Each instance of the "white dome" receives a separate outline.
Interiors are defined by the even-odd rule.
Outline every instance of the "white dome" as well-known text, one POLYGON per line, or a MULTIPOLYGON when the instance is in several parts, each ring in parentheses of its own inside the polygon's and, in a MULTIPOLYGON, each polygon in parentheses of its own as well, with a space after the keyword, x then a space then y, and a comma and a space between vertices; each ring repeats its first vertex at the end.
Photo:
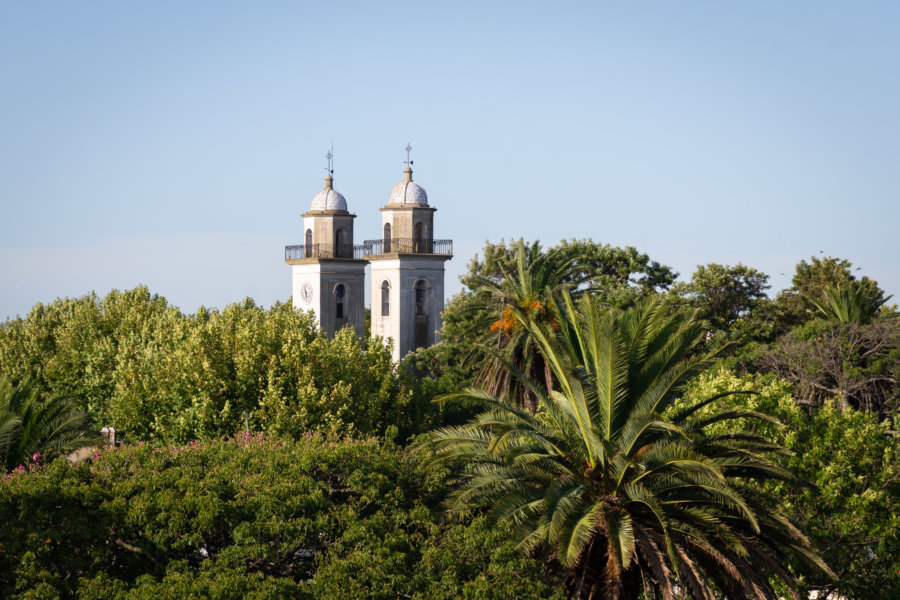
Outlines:
POLYGON ((311 202, 310 207, 310 211, 347 211, 347 203, 344 197, 338 192, 332 188, 332 178, 329 174, 325 180, 326 184, 324 189, 316 193, 311 202))
POLYGON ((388 204, 397 204, 428 207, 427 195, 424 189, 417 183, 412 180, 412 171, 408 166, 405 172, 405 180, 396 185, 391 191, 389 197, 388 204))

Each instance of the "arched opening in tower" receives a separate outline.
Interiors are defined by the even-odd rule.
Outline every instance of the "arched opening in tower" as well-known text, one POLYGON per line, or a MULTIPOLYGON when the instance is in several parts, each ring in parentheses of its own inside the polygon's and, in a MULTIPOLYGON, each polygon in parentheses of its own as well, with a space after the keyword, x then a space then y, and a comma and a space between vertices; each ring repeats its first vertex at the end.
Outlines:
POLYGON ((381 316, 389 316, 390 312, 390 287, 389 283, 386 279, 381 286, 381 316))
POLYGON ((428 339, 428 293, 426 281, 420 280, 415 283, 415 323, 414 340, 415 348, 426 347, 428 339))
POLYGON ((340 228, 334 231, 334 240, 333 257, 344 257, 346 248, 345 233, 343 229, 340 228))
MULTIPOLYGON (((334 294, 335 294, 335 315, 336 319, 344 319, 345 317, 344 303, 345 297, 345 288, 343 284, 340 284, 336 286, 334 294)), ((338 327, 334 328, 337 329, 338 327)))
POLYGON ((423 227, 421 222, 417 222, 415 225, 414 241, 415 240, 414 252, 419 253, 425 252, 425 247, 424 238, 423 227))

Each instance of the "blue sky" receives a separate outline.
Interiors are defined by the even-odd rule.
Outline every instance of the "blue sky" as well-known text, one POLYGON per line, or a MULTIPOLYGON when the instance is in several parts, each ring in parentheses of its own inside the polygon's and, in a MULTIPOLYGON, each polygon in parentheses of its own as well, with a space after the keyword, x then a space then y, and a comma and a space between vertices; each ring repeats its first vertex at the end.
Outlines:
POLYGON ((688 278, 697 264, 741 262, 770 273, 773 293, 788 285, 797 261, 822 253, 849 259, 890 293, 900 294, 897 191, 900 187, 900 3, 772 2, 481 2, 425 3, 254 2, 158 2, 0 3, 0 215, 0 319, 26 313, 35 302, 145 284, 188 312, 252 297, 263 306, 290 295, 290 271, 283 261, 283 245, 300 243, 301 216, 323 181, 326 151, 334 143, 336 186, 356 214, 356 242, 379 236, 381 207, 401 177, 407 141, 414 146, 415 175, 436 208, 436 237, 454 239, 456 256, 448 265, 448 294, 459 290, 457 276, 485 241, 523 237, 549 243, 573 237, 636 247, 688 278))

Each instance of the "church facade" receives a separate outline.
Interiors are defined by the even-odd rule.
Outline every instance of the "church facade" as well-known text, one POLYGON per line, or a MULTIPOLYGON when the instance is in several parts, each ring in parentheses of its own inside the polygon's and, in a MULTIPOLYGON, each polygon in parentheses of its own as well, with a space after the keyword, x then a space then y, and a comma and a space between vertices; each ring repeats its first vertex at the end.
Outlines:
POLYGON ((434 208, 430 206, 424 188, 412 179, 411 161, 407 161, 403 180, 390 191, 386 205, 380 209, 382 217, 381 238, 354 245, 353 221, 357 215, 349 213, 346 199, 334 189, 331 169, 325 180, 325 187, 312 198, 309 210, 303 216, 303 244, 285 247, 285 262, 291 266, 293 305, 296 309, 313 310, 320 328, 330 337, 343 327, 351 326, 361 339, 364 334, 364 302, 365 266, 370 263, 371 319, 371 337, 393 342, 393 360, 398 361, 412 350, 438 343, 444 300, 444 263, 452 257, 452 240, 434 239, 434 208))

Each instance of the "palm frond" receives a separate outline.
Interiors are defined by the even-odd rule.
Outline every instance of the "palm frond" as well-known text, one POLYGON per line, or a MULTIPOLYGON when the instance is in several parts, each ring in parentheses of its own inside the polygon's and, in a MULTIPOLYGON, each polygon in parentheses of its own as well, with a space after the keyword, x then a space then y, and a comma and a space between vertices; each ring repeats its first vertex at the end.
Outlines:
POLYGON ((28 463, 38 454, 48 457, 64 454, 80 448, 102 445, 100 433, 87 413, 79 410, 71 399, 63 397, 44 398, 37 387, 27 382, 15 387, 4 379, 0 383, 0 457, 6 470, 10 471, 18 465, 28 463))
POLYGON ((598 305, 586 295, 577 298, 565 288, 548 297, 534 284, 555 275, 550 265, 538 265, 539 247, 520 248, 515 272, 504 272, 508 289, 520 299, 536 297, 549 312, 533 315, 522 302, 510 309, 520 325, 514 344, 540 357, 552 377, 543 381, 530 376, 527 358, 496 355, 494 360, 535 399, 533 412, 509 398, 473 389, 442 397, 442 403, 461 398, 480 401, 485 408, 466 425, 436 430, 421 447, 426 458, 450 465, 457 485, 446 503, 458 512, 487 511, 491 520, 511 523, 519 548, 530 552, 541 548, 563 564, 581 597, 637 597, 641 580, 651 582, 657 597, 674 599, 677 591, 698 600, 714 599, 713 587, 729 598, 775 598, 769 576, 794 586, 794 572, 830 574, 801 532, 777 511, 757 481, 773 480, 802 485, 777 459, 787 451, 753 431, 708 432, 713 424, 776 420, 755 411, 731 409, 700 417, 697 412, 733 392, 726 392, 675 411, 686 383, 713 363, 717 355, 696 352, 703 329, 695 314, 676 313, 657 301, 646 301, 625 312, 598 305))

